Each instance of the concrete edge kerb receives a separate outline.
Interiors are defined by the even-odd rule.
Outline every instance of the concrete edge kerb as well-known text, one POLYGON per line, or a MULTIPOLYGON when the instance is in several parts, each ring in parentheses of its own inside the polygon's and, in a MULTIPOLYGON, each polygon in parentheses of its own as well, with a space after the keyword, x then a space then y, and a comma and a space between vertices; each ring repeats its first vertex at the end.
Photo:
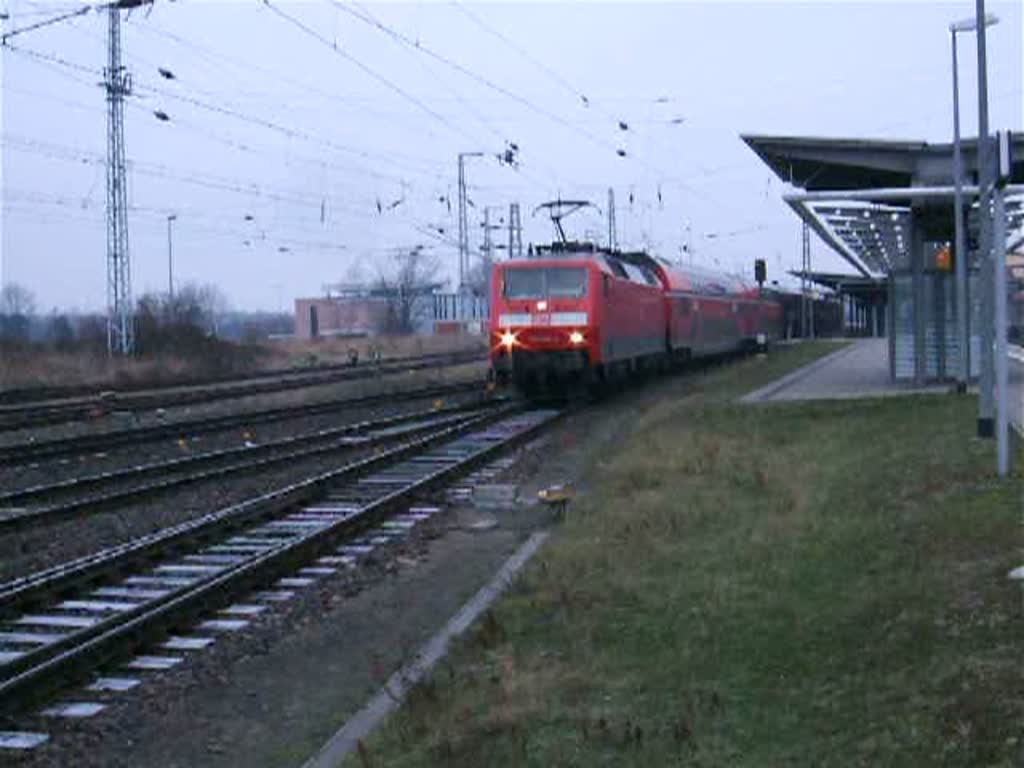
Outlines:
POLYGON ((393 674, 379 691, 329 739, 317 753, 303 764, 301 768, 335 768, 375 729, 402 703, 409 689, 425 676, 446 653, 450 641, 468 629, 473 623, 511 583, 516 574, 525 566, 548 538, 548 531, 534 532, 502 566, 492 580, 482 588, 418 651, 413 660, 393 674))
POLYGON ((783 389, 802 379, 817 370, 852 352, 857 346, 856 342, 850 342, 846 346, 786 375, 775 381, 740 398, 739 402, 743 404, 762 402, 783 389))

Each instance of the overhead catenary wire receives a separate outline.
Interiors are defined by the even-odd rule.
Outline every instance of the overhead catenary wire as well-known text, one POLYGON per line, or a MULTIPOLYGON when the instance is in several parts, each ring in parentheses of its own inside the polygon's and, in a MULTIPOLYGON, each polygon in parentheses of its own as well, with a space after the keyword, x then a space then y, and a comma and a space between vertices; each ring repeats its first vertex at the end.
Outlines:
POLYGON ((86 14, 92 10, 92 6, 87 5, 72 11, 57 16, 14 29, 0 35, 0 45, 6 46, 10 38, 32 31, 59 23, 86 14))
MULTIPOLYGON (((617 150, 616 146, 585 130, 525 97, 507 88, 437 52, 417 40, 413 40, 400 32, 372 17, 363 14, 337 0, 327 0, 334 6, 367 24, 377 27, 382 32, 453 69, 494 91, 523 105, 546 118, 564 126, 606 149, 617 150)), ((266 3, 270 0, 262 0, 266 3)))
MULTIPOLYGON (((144 93, 156 94, 209 112, 229 116, 234 119, 270 130, 290 138, 317 145, 342 154, 354 155, 367 160, 389 163, 406 174, 421 175, 436 180, 442 177, 441 172, 416 167, 394 158, 394 154, 374 153, 317 136, 302 129, 289 126, 183 94, 179 94, 165 88, 146 84, 137 80, 135 89, 144 93)), ((56 55, 9 44, 7 49, 49 67, 63 76, 88 87, 97 87, 99 83, 85 80, 57 67, 103 77, 100 70, 73 62, 56 55)), ((398 181, 404 177, 394 174, 388 175, 358 166, 357 170, 366 174, 398 181)), ((125 104, 152 114, 152 110, 129 98, 125 104)), ((178 122, 178 117, 170 116, 169 122, 178 122)))
MULTIPOLYGON (((641 157, 632 153, 626 153, 623 149, 550 110, 472 70, 427 46, 420 40, 413 40, 406 35, 370 16, 362 14, 339 0, 327 0, 331 5, 403 42, 418 51, 450 67, 490 89, 507 97, 525 106, 534 112, 584 137, 596 145, 632 161, 644 168, 655 177, 682 189, 701 200, 708 200, 720 207, 724 207, 722 203, 693 187, 689 182, 674 174, 665 174, 663 170, 652 165, 641 157)), ((262 1, 269 4, 269 0, 262 1)))
POLYGON ((478 15, 473 12, 463 3, 458 0, 452 0, 452 4, 475 24, 482 29, 503 42, 536 67, 546 73, 550 78, 579 99, 584 106, 591 106, 591 100, 565 78, 552 68, 533 56, 499 30, 483 21, 478 15))
MULTIPOLYGON (((284 155, 280 149, 256 144, 250 141, 240 141, 175 115, 173 122, 174 128, 193 132, 207 139, 240 152, 251 154, 263 158, 269 158, 281 161, 284 166, 295 164, 311 164, 348 174, 354 174, 400 184, 405 177, 376 171, 357 165, 341 165, 334 161, 306 156, 290 150, 284 155)), ((16 94, 49 100, 69 108, 96 113, 105 111, 99 103, 88 103, 67 99, 48 92, 21 88, 14 85, 5 84, 4 88, 5 94, 16 94)), ((127 106, 150 115, 152 110, 137 102, 128 101, 127 106)), ((137 159, 130 159, 130 163, 144 162, 137 159)))
MULTIPOLYGON (((348 105, 349 100, 338 94, 251 61, 246 61, 214 50, 155 25, 151 19, 133 22, 134 28, 166 39, 188 50, 218 67, 226 64, 234 69, 244 71, 251 76, 254 72, 321 98, 348 105)), ((245 83, 247 79, 233 74, 230 78, 239 83, 245 83)), ((370 110, 369 114, 384 119, 392 118, 370 110)), ((364 105, 361 109, 361 114, 367 114, 367 109, 364 105)))
MULTIPOLYGON (((68 69, 91 74, 100 74, 98 71, 86 66, 71 62, 58 56, 20 47, 9 46, 10 49, 25 55, 31 60, 50 68, 58 74, 88 87, 94 87, 98 84, 83 79, 72 73, 68 69)), ((264 123, 271 125, 286 135, 300 135, 312 141, 326 142, 317 137, 263 120, 249 116, 245 116, 263 127, 267 127, 264 123)), ((204 181, 200 179, 183 177, 179 175, 175 179, 208 187, 215 184, 228 191, 223 183, 204 181)), ((126 103, 130 106, 148 113, 150 110, 135 101, 130 100, 126 103)), ((142 170, 142 172, 151 175, 171 177, 166 168, 162 174, 152 170, 142 170)), ((358 211, 350 207, 345 207, 348 212, 369 218, 369 214, 363 211, 358 211)), ((315 199, 309 198, 306 203, 320 205, 323 201, 319 198, 315 199)), ((239 143, 228 141, 238 148, 252 149, 239 143)), ((401 177, 389 176, 384 178, 400 181, 401 177)), ((313 162, 320 164, 325 164, 321 158, 313 162)), ((79 104, 74 106, 87 109, 87 105, 79 104)), ((199 100, 182 97, 193 102, 199 102, 199 100)), ((245 193, 252 193, 252 189, 245 189, 245 193)), ((336 202, 332 202, 332 208, 337 207, 336 202)), ((441 178, 440 173, 432 178, 441 178)), ((435 234, 430 231, 431 237, 435 234)), ((333 145, 330 141, 326 143, 333 145)), ((158 91, 162 89, 153 89, 158 91)))
MULTIPOLYGON (((413 41, 381 22, 360 4, 358 11, 332 0, 332 4, 361 21, 376 28, 401 45, 406 49, 418 54, 427 52, 419 41, 413 41)), ((446 85, 447 89, 454 95, 457 101, 480 121, 486 125, 498 138, 510 145, 514 143, 509 135, 501 132, 494 128, 490 119, 485 116, 452 88, 446 85)), ((530 174, 519 168, 515 168, 521 175, 536 186, 545 187, 541 182, 532 178, 530 174)), ((544 170, 555 186, 559 186, 559 182, 554 173, 546 167, 544 170)), ((454 64, 429 53, 431 57, 450 67, 454 64)))
MULTIPOLYGON (((129 163, 134 173, 221 191, 233 192, 246 197, 257 197, 276 202, 283 202, 307 208, 319 208, 323 201, 321 197, 306 195, 289 190, 285 191, 248 181, 223 177, 191 170, 177 170, 158 163, 134 160, 129 163)), ((26 151, 53 159, 102 166, 104 161, 101 154, 74 147, 36 140, 6 133, 3 137, 3 143, 13 150, 26 151)), ((340 202, 336 195, 329 195, 332 209, 367 220, 377 220, 376 216, 367 208, 359 208, 340 202)), ((409 220, 404 213, 398 212, 399 220, 422 232, 427 226, 421 222, 409 220)), ((180 206, 173 209, 179 212, 180 206)), ((436 234, 430 231, 432 237, 436 234)))
MULTIPOLYGON (((350 248, 346 244, 324 241, 317 241, 280 234, 267 234, 265 228, 261 231, 246 231, 219 226, 215 227, 205 226, 207 230, 237 237, 242 240, 269 242, 274 245, 280 244, 313 249, 335 251, 346 251, 350 248)), ((97 210, 101 211, 102 207, 91 201, 82 201, 38 191, 9 188, 5 191, 12 201, 30 202, 39 205, 47 205, 79 211, 97 210)), ((169 214, 181 211, 181 208, 147 206, 138 204, 130 204, 129 209, 135 212, 155 216, 161 221, 169 214)), ((188 219, 181 219, 187 221, 207 219, 219 222, 223 219, 216 213, 193 211, 188 219)))
POLYGON ((369 76, 384 85, 410 102, 458 135, 471 141, 476 140, 463 129, 436 111, 385 76, 379 73, 348 52, 344 50, 296 17, 282 10, 270 0, 262 0, 263 6, 302 31, 306 35, 316 40, 339 56, 352 64, 369 76))
MULTIPOLYGON (((233 114, 233 116, 245 115, 245 118, 239 118, 246 122, 257 125, 268 130, 274 131, 291 139, 297 139, 305 141, 321 146, 326 146, 335 151, 337 143, 312 134, 308 131, 293 127, 280 121, 268 120, 264 118, 247 113, 241 110, 234 109, 222 105, 216 109, 209 109, 212 107, 218 107, 218 105, 203 99, 199 99, 187 94, 178 93, 167 84, 163 87, 158 87, 147 85, 143 83, 139 85, 140 92, 144 94, 154 94, 164 96, 170 99, 176 99, 183 102, 188 103, 192 106, 205 111, 223 114, 233 114), (325 141, 330 143, 325 145, 325 141), (272 128, 270 124, 274 124, 272 128)), ((448 58, 432 50, 428 49, 425 55, 429 55, 436 60, 445 62, 445 66, 451 66, 462 74, 468 76, 466 73, 471 71, 448 58)), ((515 98, 517 94, 486 78, 482 80, 489 84, 489 87, 506 98, 511 98, 523 104, 523 101, 515 98)), ((363 21, 374 25, 380 27, 380 23, 365 11, 359 13, 354 13, 357 17, 361 15, 365 17, 363 21)), ((170 114, 171 124, 184 124, 187 122, 183 118, 179 118, 173 111, 164 109, 170 114)), ((331 50, 337 54, 341 53, 336 45, 331 44, 324 35, 320 35, 322 43, 330 47, 331 50)), ((557 121, 571 127, 571 121, 563 119, 559 120, 559 115, 552 113, 548 116, 553 118, 557 121)), ((93 74, 98 74, 99 71, 84 67, 79 66, 78 72, 93 74)), ((404 38, 403 43, 413 49, 412 46, 416 43, 400 33, 396 33, 404 38)), ((61 61, 58 56, 56 61, 51 61, 51 63, 57 63, 62 66, 70 62, 61 61)), ((422 44, 415 48, 421 55, 425 54, 422 44)), ((275 7, 274 8, 268 0, 265 4, 275 12, 281 10, 275 7)), ((231 142, 230 138, 226 140, 221 137, 219 140, 223 142, 231 142)), ((333 5, 344 8, 345 7, 334 1, 333 5)), ((528 103, 533 103, 524 97, 520 97, 528 103)), ((604 146, 613 147, 610 143, 605 142, 604 146)), ((441 179, 440 173, 432 178, 441 179)), ((238 142, 239 147, 246 145, 242 142, 238 142)), ((138 108, 146 109, 143 105, 138 105, 138 108)), ((545 109, 539 105, 533 105, 543 110, 545 109)), ((200 127, 196 125, 195 129, 201 131, 200 127)), ((588 132, 580 135, 593 135, 588 132)), ((604 141, 599 137, 594 137, 600 141, 604 141)), ((477 83, 482 81, 476 77, 477 83)), ((95 86, 95 82, 89 84, 95 86)), ((314 162, 311 158, 309 162, 314 162)), ((580 130, 575 132, 579 134, 580 130)), ((345 148, 351 150, 351 147, 345 148)), ((398 180, 394 177, 390 178, 398 180)))
MULTIPOLYGON (((95 73, 90 68, 72 63, 53 55, 45 54, 28 49, 18 48, 19 52, 28 54, 31 59, 49 67, 62 76, 67 77, 81 84, 91 87, 95 85, 61 68, 65 67, 91 73, 95 73)), ((318 142, 332 148, 338 146, 333 143, 323 140, 299 130, 290 128, 258 118, 240 113, 235 113, 244 121, 254 123, 263 127, 269 127, 290 137, 304 138, 313 142, 318 142)), ((436 239, 438 234, 423 224, 413 224, 414 228, 436 239)), ((134 100, 129 100, 125 103, 134 108, 147 112, 151 111, 134 100)), ((370 214, 347 207, 348 212, 368 218, 370 214)), ((196 104, 206 104, 197 99, 181 96, 182 100, 196 104)), ((232 112, 224 108, 218 108, 214 105, 205 105, 211 107, 214 112, 232 112)), ((250 149, 239 143, 227 139, 227 143, 239 148, 250 149)), ((323 199, 309 200, 310 205, 322 205, 323 199)), ((211 186, 209 182, 205 183, 192 178, 190 182, 206 186, 211 186)), ((395 181, 402 181, 399 176, 384 177, 395 181)), ((440 174, 430 176, 436 180, 442 178, 440 174)), ((311 162, 324 164, 322 158, 311 162)), ((151 89, 157 92, 164 92, 164 89, 151 89)), ((150 171, 148 175, 160 175, 150 171)), ((337 207, 332 201, 332 208, 337 207)), ((350 150, 356 152, 359 150, 350 150)))
MULTIPOLYGON (((440 165, 433 163, 425 163, 420 158, 393 151, 379 152, 344 144, 351 151, 357 153, 365 159, 392 164, 414 173, 434 173, 440 165)), ((172 81, 174 85, 219 101, 221 105, 237 114, 248 114, 245 110, 236 106, 224 98, 222 94, 198 86, 193 82, 186 81, 175 72, 159 63, 132 53, 130 58, 147 64, 149 70, 159 72, 164 79, 172 81)), ((332 98, 330 92, 317 88, 312 88, 292 78, 279 74, 268 68, 256 65, 246 64, 246 68, 265 73, 291 85, 309 90, 324 98, 332 98)), ((195 52, 202 48, 176 35, 151 27, 148 22, 140 21, 135 24, 134 28, 153 32, 186 47, 195 52)), ((176 92, 167 90, 167 84, 162 82, 160 86, 149 86, 150 90, 165 94, 176 92)), ((230 63, 235 61, 230 57, 215 53, 207 54, 208 58, 219 58, 230 63)), ((73 28, 99 40, 96 35, 74 24, 73 28)), ((274 102, 278 107, 283 106, 279 99, 274 102)), ((238 68, 244 65, 236 64, 238 68)))

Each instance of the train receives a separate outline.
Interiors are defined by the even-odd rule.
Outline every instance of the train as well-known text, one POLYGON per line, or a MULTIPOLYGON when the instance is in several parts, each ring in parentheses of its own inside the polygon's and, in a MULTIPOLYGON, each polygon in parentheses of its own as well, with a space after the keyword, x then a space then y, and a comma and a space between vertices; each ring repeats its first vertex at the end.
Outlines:
POLYGON ((781 302, 755 284, 748 284, 740 278, 697 268, 676 266, 642 251, 611 250, 588 243, 567 241, 532 248, 529 257, 495 264, 490 287, 490 376, 499 386, 512 386, 528 395, 557 391, 593 391, 694 358, 727 354, 768 345, 784 333, 784 311, 781 302))

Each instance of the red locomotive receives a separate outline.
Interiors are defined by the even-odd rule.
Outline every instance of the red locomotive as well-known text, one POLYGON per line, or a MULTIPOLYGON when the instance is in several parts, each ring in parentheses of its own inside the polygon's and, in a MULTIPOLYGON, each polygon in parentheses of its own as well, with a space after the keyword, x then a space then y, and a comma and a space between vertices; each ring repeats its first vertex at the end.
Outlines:
POLYGON ((594 387, 693 357, 720 354, 768 343, 782 333, 783 311, 779 302, 762 297, 759 287, 744 284, 739 279, 696 269, 681 269, 641 252, 610 251, 585 243, 562 242, 536 248, 532 258, 501 263, 494 268, 491 289, 491 373, 499 383, 512 383, 528 393, 575 384, 594 387))

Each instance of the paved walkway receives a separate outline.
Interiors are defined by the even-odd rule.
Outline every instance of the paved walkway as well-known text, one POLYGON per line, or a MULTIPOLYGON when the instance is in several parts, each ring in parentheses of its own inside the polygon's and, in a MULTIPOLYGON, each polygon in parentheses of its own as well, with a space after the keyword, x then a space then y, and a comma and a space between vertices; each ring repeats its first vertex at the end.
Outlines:
POLYGON ((926 393, 944 393, 949 391, 949 385, 918 387, 902 382, 895 383, 890 380, 888 358, 888 340, 883 337, 858 340, 742 398, 741 402, 787 401, 825 399, 844 399, 926 393))
POLYGON ((1016 345, 1009 345, 1009 387, 1009 419, 1023 435, 1024 433, 1024 348, 1016 345))

